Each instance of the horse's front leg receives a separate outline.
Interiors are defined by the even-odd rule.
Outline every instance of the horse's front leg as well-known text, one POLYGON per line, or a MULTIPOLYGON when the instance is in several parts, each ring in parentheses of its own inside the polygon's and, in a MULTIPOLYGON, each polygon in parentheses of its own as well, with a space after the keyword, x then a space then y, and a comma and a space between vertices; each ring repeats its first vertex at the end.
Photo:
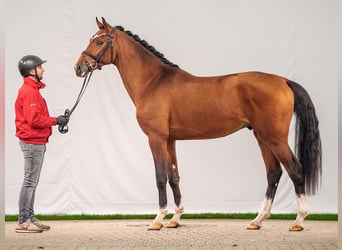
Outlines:
POLYGON ((149 142, 153 157, 155 166, 156 182, 158 190, 159 198, 159 210, 157 215, 148 229, 151 230, 160 230, 163 226, 162 222, 164 218, 167 214, 167 195, 166 186, 168 178, 168 168, 171 164, 170 158, 168 154, 167 147, 167 141, 157 136, 149 136, 149 142))
POLYGON ((169 183, 173 192, 174 200, 176 206, 174 215, 173 216, 167 225, 168 228, 177 228, 180 224, 180 218, 184 211, 184 209, 183 205, 181 201, 181 194, 179 184, 180 178, 178 170, 177 161, 176 155, 175 140, 169 140, 168 145, 168 152, 171 159, 172 164, 170 168, 168 168, 168 175, 169 183))

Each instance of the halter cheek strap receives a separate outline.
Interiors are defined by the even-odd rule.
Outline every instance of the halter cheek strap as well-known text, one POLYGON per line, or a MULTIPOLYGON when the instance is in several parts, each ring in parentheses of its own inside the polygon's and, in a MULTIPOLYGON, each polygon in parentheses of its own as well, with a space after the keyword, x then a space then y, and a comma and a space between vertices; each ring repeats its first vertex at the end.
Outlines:
MULTIPOLYGON (((94 55, 86 51, 83 51, 82 54, 88 56, 93 59, 93 60, 96 64, 97 65, 93 66, 90 64, 88 64, 88 68, 89 67, 91 71, 97 68, 100 64, 101 66, 100 61, 101 59, 104 55, 110 46, 111 46, 112 53, 111 54, 111 63, 113 60, 113 46, 112 39, 114 36, 114 27, 112 27, 111 33, 108 35, 104 35, 109 37, 106 44, 96 57, 95 55, 94 55)), ((96 38, 95 35, 92 39, 96 38)))

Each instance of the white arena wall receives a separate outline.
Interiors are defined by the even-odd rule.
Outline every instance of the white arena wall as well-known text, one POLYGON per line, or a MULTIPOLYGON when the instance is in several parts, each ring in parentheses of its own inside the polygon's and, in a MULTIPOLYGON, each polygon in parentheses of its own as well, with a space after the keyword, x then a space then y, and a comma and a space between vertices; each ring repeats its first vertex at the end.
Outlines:
MULTIPOLYGON (((41 91, 48 104, 51 116, 61 115, 66 108, 71 108, 77 96, 83 80, 75 76, 73 65, 93 34, 98 30, 94 17, 104 17, 112 26, 121 25, 147 41, 162 53, 171 61, 190 73, 203 76, 218 75, 254 70, 278 74, 300 83, 309 93, 315 105, 320 124, 323 152, 323 173, 321 191, 316 195, 308 198, 309 213, 338 213, 338 102, 337 21, 337 0, 294 0, 282 1, 262 0, 166 1, 149 0, 141 1, 109 0, 87 1, 81 0, 33 1, 6 0, 5 59, 5 214, 18 214, 18 199, 23 177, 23 158, 15 135, 14 116, 14 104, 17 92, 22 83, 17 67, 18 59, 27 54, 35 54, 46 60, 44 80, 48 87, 41 91)), ((67 134, 61 135, 55 126, 48 146, 36 196, 35 211, 40 214, 135 214, 156 213, 158 209, 158 196, 155 182, 154 165, 146 137, 140 129, 135 118, 135 109, 114 66, 108 66, 94 73, 84 97, 72 116, 67 134)), ((216 212, 227 213, 258 212, 266 190, 265 169, 257 143, 251 131, 245 129, 224 138, 210 140, 178 141, 177 148, 182 194, 186 213, 216 212)), ((295 195, 293 185, 284 171, 274 202, 272 213, 296 213, 295 195)), ((173 211, 174 203, 169 188, 169 210, 173 211)), ((289 142, 292 146, 294 131, 291 127, 289 142)))

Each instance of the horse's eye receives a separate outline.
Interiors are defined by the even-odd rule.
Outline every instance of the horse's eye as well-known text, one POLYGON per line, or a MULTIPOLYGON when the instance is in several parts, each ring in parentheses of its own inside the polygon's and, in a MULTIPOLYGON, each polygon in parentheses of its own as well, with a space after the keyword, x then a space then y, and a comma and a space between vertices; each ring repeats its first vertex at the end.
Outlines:
POLYGON ((99 40, 100 41, 98 41, 95 43, 99 46, 103 44, 103 42, 99 40))

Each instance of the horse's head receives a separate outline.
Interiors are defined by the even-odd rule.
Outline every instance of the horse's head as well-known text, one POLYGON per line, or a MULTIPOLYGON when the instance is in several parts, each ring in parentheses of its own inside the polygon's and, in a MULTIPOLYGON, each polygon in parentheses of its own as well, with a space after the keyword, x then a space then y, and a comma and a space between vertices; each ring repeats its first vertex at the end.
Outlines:
POLYGON ((85 77, 88 73, 96 69, 101 69, 102 66, 112 63, 114 59, 114 50, 112 40, 114 33, 114 28, 106 22, 106 21, 103 17, 101 23, 96 17, 96 20, 99 30, 91 39, 85 51, 84 50, 75 65, 74 68, 77 76, 81 77, 85 77))

